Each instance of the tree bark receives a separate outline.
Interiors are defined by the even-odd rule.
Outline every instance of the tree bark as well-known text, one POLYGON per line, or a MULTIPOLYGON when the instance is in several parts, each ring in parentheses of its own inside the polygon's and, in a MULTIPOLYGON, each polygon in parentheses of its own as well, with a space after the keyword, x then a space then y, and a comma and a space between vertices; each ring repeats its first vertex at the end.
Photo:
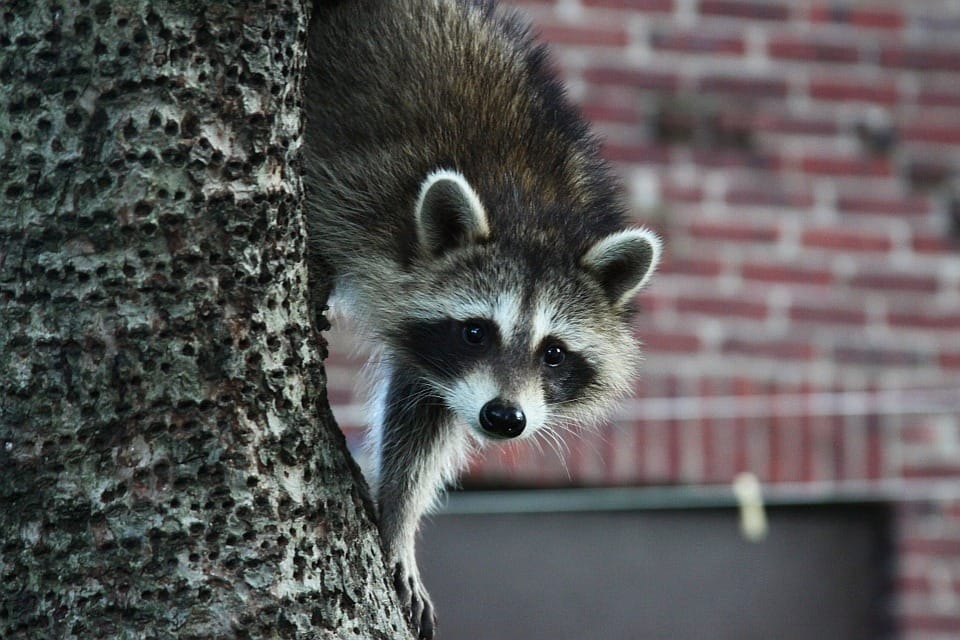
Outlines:
POLYGON ((362 484, 329 413, 317 335, 309 321, 302 196, 297 160, 301 126, 300 78, 305 56, 306 10, 300 0, 229 2, 121 0, 48 2, 12 0, 0 6, 0 486, 0 638, 198 638, 225 637, 397 638, 408 633, 379 551, 362 484))

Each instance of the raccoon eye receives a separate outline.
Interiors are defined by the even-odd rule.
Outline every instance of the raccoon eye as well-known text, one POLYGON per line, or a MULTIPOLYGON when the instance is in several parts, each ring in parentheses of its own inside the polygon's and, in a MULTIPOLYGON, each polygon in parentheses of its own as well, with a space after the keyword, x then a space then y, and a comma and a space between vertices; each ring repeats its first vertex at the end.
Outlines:
POLYGON ((565 351, 559 345, 552 345, 545 350, 543 356, 543 363, 550 367, 556 367, 564 362, 566 355, 565 351))
POLYGON ((483 345, 486 341, 487 336, 485 327, 481 324, 477 322, 466 322, 463 326, 461 335, 464 341, 470 345, 479 346, 483 345))

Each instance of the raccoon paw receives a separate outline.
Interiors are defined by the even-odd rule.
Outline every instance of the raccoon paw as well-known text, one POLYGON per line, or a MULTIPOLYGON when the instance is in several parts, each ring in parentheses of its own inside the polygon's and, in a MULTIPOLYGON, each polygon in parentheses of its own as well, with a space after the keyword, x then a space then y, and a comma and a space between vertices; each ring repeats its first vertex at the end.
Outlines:
POLYGON ((418 639, 429 640, 434 638, 436 626, 436 618, 433 606, 416 570, 416 566, 401 562, 397 562, 394 571, 394 584, 401 603, 408 611, 408 620, 416 634, 418 639))

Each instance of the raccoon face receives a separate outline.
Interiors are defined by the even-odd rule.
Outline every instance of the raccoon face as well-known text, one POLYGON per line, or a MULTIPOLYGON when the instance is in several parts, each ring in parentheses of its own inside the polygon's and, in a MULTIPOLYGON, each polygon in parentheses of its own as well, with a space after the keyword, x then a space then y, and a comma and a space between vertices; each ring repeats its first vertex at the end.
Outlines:
MULTIPOLYGON (((414 369, 448 408, 477 434, 493 439, 509 439, 533 433, 551 420, 554 406, 581 402, 595 393, 598 380, 598 369, 559 336, 553 335, 536 336, 529 312, 499 304, 487 308, 464 300, 452 301, 441 318, 408 320, 398 340, 407 370, 414 369)), ((508 294, 503 299, 517 299, 508 294)))
POLYGON ((659 256, 659 241, 645 230, 623 230, 599 240, 580 256, 550 255, 514 243, 505 249, 493 237, 480 199, 461 175, 446 170, 430 175, 422 186, 415 217, 423 265, 406 295, 407 311, 392 342, 401 361, 394 364, 424 381, 439 401, 476 434, 487 439, 507 439, 529 436, 544 428, 564 428, 568 422, 591 422, 601 417, 614 399, 627 391, 640 356, 626 320, 625 305, 650 276, 659 256))

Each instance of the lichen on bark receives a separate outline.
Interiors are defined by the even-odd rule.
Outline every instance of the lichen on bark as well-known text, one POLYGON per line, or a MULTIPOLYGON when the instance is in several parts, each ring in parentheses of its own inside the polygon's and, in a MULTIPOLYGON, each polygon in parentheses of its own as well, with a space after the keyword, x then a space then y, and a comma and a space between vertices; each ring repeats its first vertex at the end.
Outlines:
POLYGON ((318 336, 309 323, 298 154, 301 120, 300 87, 307 19, 301 2, 42 2, 15 0, 0 6, 0 543, 0 637, 117 638, 229 637, 396 638, 406 633, 366 508, 362 485, 328 413, 318 336))

